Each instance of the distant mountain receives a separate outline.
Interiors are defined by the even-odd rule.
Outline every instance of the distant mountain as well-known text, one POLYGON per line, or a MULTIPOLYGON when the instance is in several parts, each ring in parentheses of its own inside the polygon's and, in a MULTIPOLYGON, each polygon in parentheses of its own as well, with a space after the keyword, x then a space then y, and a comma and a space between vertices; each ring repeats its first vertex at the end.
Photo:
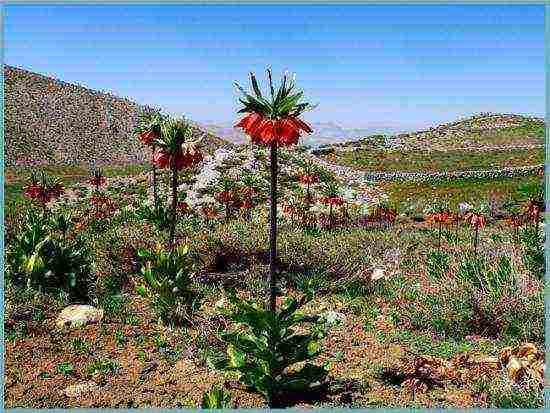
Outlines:
MULTIPOLYGON (((345 128, 333 122, 315 122, 311 124, 313 133, 304 137, 302 144, 315 147, 327 144, 336 143, 353 140, 358 140, 366 136, 377 134, 385 134, 392 135, 403 131, 393 127, 353 128, 345 128)), ((248 142, 249 138, 238 128, 234 128, 231 123, 206 123, 201 123, 201 127, 214 134, 233 143, 240 144, 248 142)))

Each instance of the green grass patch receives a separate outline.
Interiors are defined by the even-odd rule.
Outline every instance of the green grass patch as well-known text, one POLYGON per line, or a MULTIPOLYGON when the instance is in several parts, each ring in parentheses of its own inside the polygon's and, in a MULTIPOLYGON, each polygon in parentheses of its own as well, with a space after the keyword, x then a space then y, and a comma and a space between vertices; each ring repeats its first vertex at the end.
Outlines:
POLYGON ((457 150, 424 152, 418 151, 386 151, 365 149, 354 152, 342 152, 330 155, 328 159, 332 162, 343 165, 355 167, 361 170, 383 172, 428 172, 451 171, 486 170, 500 169, 506 167, 519 167, 544 163, 544 152, 542 147, 535 149, 520 149, 501 151, 471 151, 457 150))

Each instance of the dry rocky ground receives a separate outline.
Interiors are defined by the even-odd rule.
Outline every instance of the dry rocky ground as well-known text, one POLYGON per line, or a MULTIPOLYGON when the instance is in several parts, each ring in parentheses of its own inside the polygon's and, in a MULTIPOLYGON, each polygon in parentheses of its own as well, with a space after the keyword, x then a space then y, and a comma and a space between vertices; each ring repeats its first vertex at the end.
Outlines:
MULTIPOLYGON (((35 295, 15 298, 12 291, 7 293, 5 402, 7 407, 47 408, 62 407, 147 407, 166 408, 199 406, 203 391, 208 391, 213 384, 222 383, 230 389, 234 407, 265 407, 262 397, 236 385, 234 376, 211 370, 205 362, 207 356, 224 351, 215 331, 228 329, 229 325, 216 311, 215 305, 220 296, 214 280, 189 326, 169 328, 158 323, 148 305, 148 300, 137 296, 133 289, 136 276, 130 276, 120 293, 102 304, 104 315, 100 321, 81 327, 60 327, 57 322, 65 304, 51 296, 35 295)), ((474 334, 456 342, 429 331, 421 331, 409 326, 401 311, 416 303, 404 303, 405 292, 396 297, 386 291, 418 288, 425 293, 438 295, 437 283, 425 275, 425 266, 408 263, 403 253, 397 261, 388 255, 380 271, 371 274, 367 290, 354 291, 354 284, 334 292, 320 294, 304 309, 307 314, 322 314, 333 310, 342 322, 332 329, 323 343, 324 351, 317 362, 330 362, 328 387, 325 393, 291 401, 290 405, 305 407, 481 407, 494 406, 494 394, 480 386, 485 381, 498 381, 510 374, 510 358, 498 360, 508 343, 517 351, 522 342, 489 335, 474 334)), ((538 381, 540 365, 541 352, 529 350, 519 358, 523 377, 533 373, 538 381)), ((390 230, 392 238, 418 230, 421 237, 432 237, 428 223, 403 223, 390 230)), ((209 279, 249 279, 251 270, 242 272, 209 273, 209 279)), ((531 282, 521 288, 535 293, 542 287, 531 282)), ((488 240, 503 229, 497 226, 489 230, 484 239, 488 240)), ((259 291, 253 288, 241 291, 246 295, 259 291)), ((514 256, 515 248, 501 246, 514 256)), ((462 247, 448 245, 449 251, 462 247)), ((285 291, 295 294, 288 286, 285 291)))

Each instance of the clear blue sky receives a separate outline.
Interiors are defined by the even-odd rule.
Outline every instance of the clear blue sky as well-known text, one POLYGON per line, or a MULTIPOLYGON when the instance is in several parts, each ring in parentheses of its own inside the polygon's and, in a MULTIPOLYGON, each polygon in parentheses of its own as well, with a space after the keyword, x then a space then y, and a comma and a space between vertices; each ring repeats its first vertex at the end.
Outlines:
POLYGON ((311 121, 333 121, 344 126, 373 127, 386 126, 409 128, 424 126, 480 111, 544 115, 544 6, 502 5, 423 5, 317 5, 165 5, 63 6, 25 5, 5 5, 5 63, 97 89, 103 89, 139 102, 157 106, 172 114, 184 114, 198 121, 228 122, 235 119, 236 95, 231 82, 247 83, 248 71, 263 72, 269 64, 276 74, 288 69, 297 73, 297 81, 311 101, 319 103, 318 109, 306 116, 311 121))

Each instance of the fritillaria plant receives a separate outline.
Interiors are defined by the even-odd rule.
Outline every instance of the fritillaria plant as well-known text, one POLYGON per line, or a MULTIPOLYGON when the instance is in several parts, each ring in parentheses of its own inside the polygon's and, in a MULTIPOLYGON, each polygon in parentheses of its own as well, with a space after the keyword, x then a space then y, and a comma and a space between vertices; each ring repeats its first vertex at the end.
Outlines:
POLYGON ((330 231, 333 227, 334 223, 334 213, 333 209, 336 207, 341 206, 346 202, 340 195, 340 191, 338 185, 334 183, 328 183, 324 186, 323 193, 323 197, 321 198, 321 202, 329 207, 329 216, 328 227, 330 231))
POLYGON ((39 180, 36 173, 32 171, 29 184, 24 189, 24 195, 29 198, 38 201, 42 207, 43 215, 45 217, 47 210, 47 203, 54 199, 56 199, 62 195, 65 189, 63 184, 60 180, 48 177, 42 170, 40 178, 39 180))
POLYGON ((473 208, 466 214, 464 219, 470 226, 474 231, 474 238, 473 242, 474 252, 477 256, 477 252, 479 233, 486 225, 485 208, 482 206, 477 208, 473 208))
POLYGON ((296 89, 294 77, 290 78, 286 72, 277 90, 273 84, 271 70, 267 69, 269 88, 268 92, 262 93, 254 73, 250 73, 250 78, 252 89, 250 93, 235 83, 242 96, 239 100, 243 107, 237 113, 245 115, 235 126, 243 129, 246 134, 250 137, 253 144, 265 146, 270 148, 270 257, 268 308, 274 313, 276 306, 276 248, 277 226, 277 151, 278 147, 289 147, 297 144, 301 134, 313 132, 311 127, 300 119, 301 114, 313 107, 308 103, 300 103, 303 92, 296 89))
MULTIPOLYGON (((156 150, 156 142, 161 136, 161 127, 164 120, 163 116, 157 112, 145 112, 140 117, 138 126, 135 131, 140 141, 146 146, 151 148, 151 153, 153 157, 156 150)), ((153 193, 155 209, 156 211, 159 205, 158 182, 156 166, 155 162, 152 162, 153 182, 153 193)))
POLYGON ((438 251, 442 250, 441 249, 441 238, 442 228, 444 225, 448 225, 452 223, 454 219, 454 216, 447 204, 435 204, 430 207, 426 212, 426 220, 433 223, 437 226, 438 230, 438 251))
POLYGON ((169 236, 169 247, 174 248, 175 231, 178 201, 178 172, 184 169, 195 167, 202 161, 203 157, 199 147, 200 139, 197 139, 195 130, 191 124, 184 119, 178 120, 168 119, 161 124, 161 137, 155 140, 157 147, 153 160, 157 167, 170 169, 172 176, 171 182, 172 202, 172 217, 169 236))

